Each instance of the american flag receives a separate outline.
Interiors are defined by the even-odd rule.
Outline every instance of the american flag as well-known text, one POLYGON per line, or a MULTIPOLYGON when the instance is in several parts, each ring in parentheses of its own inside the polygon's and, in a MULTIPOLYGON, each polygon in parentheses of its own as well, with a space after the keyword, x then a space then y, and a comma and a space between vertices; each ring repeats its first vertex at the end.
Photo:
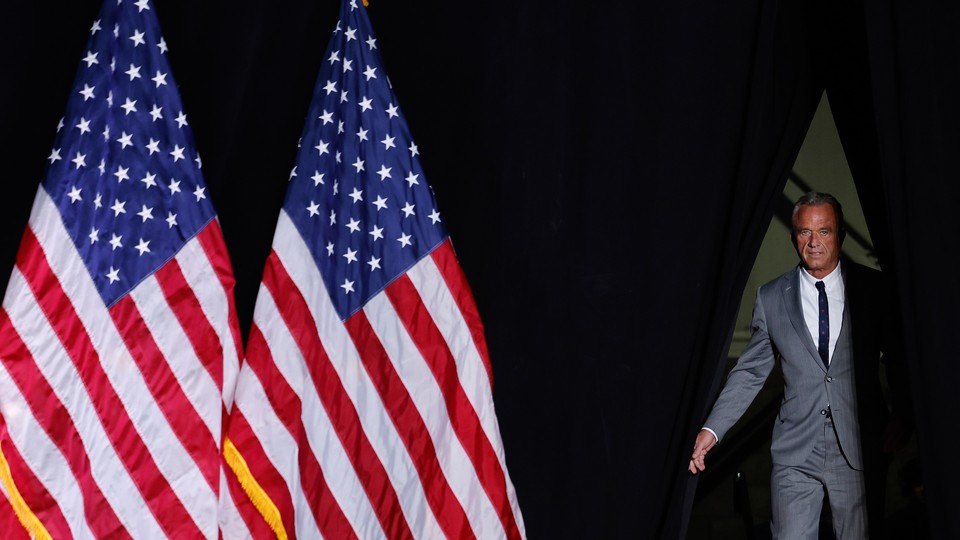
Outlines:
POLYGON ((419 154, 382 66, 379 48, 364 7, 345 1, 321 68, 260 288, 225 445, 225 457, 236 473, 224 491, 224 536, 332 538, 524 538, 524 527, 507 469, 492 399, 490 366, 480 318, 421 167, 419 154))
POLYGON ((217 538, 222 433, 239 367, 239 332, 233 300, 233 279, 221 232, 202 177, 190 127, 166 56, 167 50, 151 1, 107 0, 94 23, 49 156, 46 177, 39 188, 0 312, 0 479, 4 522, 11 522, 10 511, 32 537, 163 538, 217 538))

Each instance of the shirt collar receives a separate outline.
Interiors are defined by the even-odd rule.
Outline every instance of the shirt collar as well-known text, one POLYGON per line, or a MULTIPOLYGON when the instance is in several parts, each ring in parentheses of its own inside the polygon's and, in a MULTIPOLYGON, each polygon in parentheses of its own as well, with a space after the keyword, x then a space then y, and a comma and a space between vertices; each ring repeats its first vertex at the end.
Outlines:
POLYGON ((838 283, 842 283, 841 263, 838 263, 837 267, 822 279, 818 279, 809 274, 801 265, 799 268, 801 278, 805 280, 811 286, 815 286, 816 281, 823 281, 825 285, 826 290, 830 290, 837 286, 838 283))

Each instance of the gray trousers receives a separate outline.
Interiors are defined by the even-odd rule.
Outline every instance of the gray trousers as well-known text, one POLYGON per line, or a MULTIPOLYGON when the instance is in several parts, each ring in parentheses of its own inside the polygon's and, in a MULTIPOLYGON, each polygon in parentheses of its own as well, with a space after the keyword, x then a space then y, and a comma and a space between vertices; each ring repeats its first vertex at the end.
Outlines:
POLYGON ((772 511, 771 531, 775 540, 817 540, 823 500, 826 495, 830 505, 834 532, 838 540, 858 540, 867 538, 867 511, 865 487, 863 473, 851 468, 842 454, 831 419, 826 417, 813 450, 801 466, 785 466, 774 463, 771 479, 772 511))

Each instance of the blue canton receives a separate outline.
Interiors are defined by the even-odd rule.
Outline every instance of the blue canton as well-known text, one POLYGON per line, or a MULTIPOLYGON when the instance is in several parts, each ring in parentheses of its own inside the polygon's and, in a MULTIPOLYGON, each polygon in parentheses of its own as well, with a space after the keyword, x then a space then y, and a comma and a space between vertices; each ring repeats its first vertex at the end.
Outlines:
POLYGON ((447 235, 419 162, 418 151, 389 84, 366 11, 354 1, 344 5, 319 74, 284 205, 285 210, 306 241, 340 317, 345 320, 381 290, 445 240, 447 235))
POLYGON ((59 209, 64 224, 106 305, 111 305, 166 262, 216 215, 206 192, 193 139, 165 53, 167 48, 149 0, 106 2, 94 24, 51 154, 43 187, 59 209))

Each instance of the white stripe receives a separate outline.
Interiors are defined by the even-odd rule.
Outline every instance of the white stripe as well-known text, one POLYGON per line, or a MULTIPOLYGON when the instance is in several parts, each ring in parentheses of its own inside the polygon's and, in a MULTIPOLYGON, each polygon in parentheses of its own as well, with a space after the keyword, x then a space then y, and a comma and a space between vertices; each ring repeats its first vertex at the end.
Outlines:
MULTIPOLYGON (((504 474, 508 499, 520 532, 525 537, 525 529, 515 491, 507 470, 505 456, 494 406, 492 390, 483 358, 478 350, 469 327, 445 282, 443 276, 432 257, 425 257, 409 271, 408 275, 457 362, 459 379, 468 399, 479 416, 482 428, 495 451, 500 467, 504 474)), ((486 531, 480 530, 477 535, 483 537, 486 531)))
MULTIPOLYGON (((89 529, 84 512, 83 494, 68 464, 59 450, 38 422, 26 404, 26 400, 12 379, 4 364, 0 361, 0 411, 5 419, 8 434, 26 464, 55 501, 69 527, 72 536, 79 539, 94 538, 93 532, 89 529)), ((6 496, 6 488, 0 482, 0 487, 6 496)))
MULTIPOLYGON (((109 440, 79 374, 56 334, 39 308, 19 268, 14 268, 7 291, 7 300, 16 300, 5 306, 12 324, 35 360, 38 368, 70 416, 90 459, 91 475, 122 523, 133 537, 161 537, 163 533, 152 514, 143 511, 145 503, 109 440)), ((33 451, 30 447, 22 447, 27 455, 33 451)))
MULTIPOLYGON (((154 275, 145 279, 130 293, 144 322, 180 386, 190 403, 197 412, 215 441, 220 444, 221 401, 216 383, 195 353, 193 346, 166 300, 160 285, 154 275)), ((192 434, 182 434, 190 438, 192 434)))
POLYGON ((231 540, 252 539, 252 534, 247 527, 245 522, 235 504, 230 491, 226 475, 234 475, 233 471, 224 465, 221 469, 220 480, 220 499, 219 510, 220 530, 222 538, 231 540))
POLYGON ((442 470, 452 490, 462 506, 477 538, 505 537, 505 533, 494 508, 486 496, 472 463, 454 431, 445 403, 444 395, 433 373, 420 353, 416 344, 400 322, 393 306, 385 294, 381 293, 372 298, 364 309, 369 315, 370 322, 404 383, 430 434, 442 470))
POLYGON ((244 364, 239 373, 237 391, 235 395, 235 407, 243 414, 252 432, 260 442, 265 456, 282 477, 294 507, 294 516, 297 535, 303 534, 307 537, 319 537, 320 533, 309 509, 309 503, 305 500, 301 485, 297 443, 272 407, 261 383, 248 364, 244 364))
MULTIPOLYGON (((204 536, 215 539, 218 535, 216 519, 217 497, 190 456, 176 437, 151 395, 143 378, 112 321, 89 275, 84 271, 85 267, 62 224, 59 212, 42 186, 38 192, 30 220, 30 225, 44 251, 50 266, 73 305, 99 356, 102 367, 144 443, 171 487, 204 536)), ((124 518, 140 520, 145 512, 142 506, 124 518)))
POLYGON ((222 385, 223 391, 223 401, 228 411, 232 405, 234 392, 240 361, 240 353, 229 324, 230 318, 230 304, 225 290, 220 282, 220 278, 199 241, 195 238, 185 244, 176 257, 184 277, 196 296, 204 314, 217 334, 222 345, 223 377, 222 385))
POLYGON ((416 470, 376 389, 366 373, 354 344, 333 306, 322 278, 304 241, 284 210, 280 214, 274 240, 274 249, 294 283, 300 290, 316 321, 318 334, 334 368, 355 407, 365 434, 384 467, 398 497, 400 505, 412 531, 434 531, 441 530, 428 506, 416 470))
POLYGON ((334 430, 315 388, 312 384, 306 369, 303 356, 277 309, 273 298, 265 286, 261 285, 253 318, 270 350, 278 370, 301 399, 302 410, 301 417, 310 448, 299 450, 312 452, 319 464, 328 487, 358 537, 366 539, 385 538, 385 534, 370 503, 334 430))

